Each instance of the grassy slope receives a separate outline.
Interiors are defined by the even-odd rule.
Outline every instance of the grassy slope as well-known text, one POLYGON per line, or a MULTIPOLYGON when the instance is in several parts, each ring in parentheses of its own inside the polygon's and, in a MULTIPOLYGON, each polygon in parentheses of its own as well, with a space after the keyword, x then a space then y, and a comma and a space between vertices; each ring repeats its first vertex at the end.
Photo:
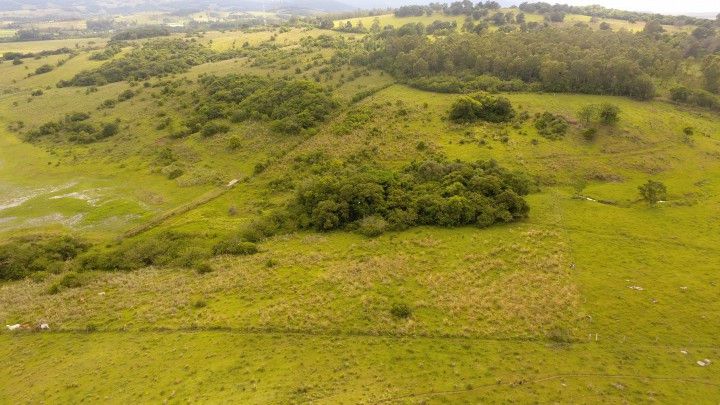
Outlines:
MULTIPOLYGON (((451 16, 439 13, 436 13, 430 16, 425 15, 417 17, 397 17, 392 14, 377 16, 380 22, 381 27, 391 25, 398 27, 410 23, 421 23, 428 25, 435 21, 455 21, 458 27, 462 27, 462 25, 465 20, 465 16, 451 16)), ((624 20, 608 19, 599 19, 595 22, 591 22, 591 17, 582 15, 568 14, 565 19, 564 24, 573 24, 579 22, 584 22, 596 30, 602 22, 607 22, 613 30, 619 30, 624 29, 633 32, 641 31, 645 25, 643 21, 632 23, 624 20)), ((340 26, 350 20, 355 27, 360 20, 368 30, 376 17, 373 16, 339 20, 335 21, 335 25, 340 26)), ((541 14, 524 13, 526 17, 526 22, 543 22, 544 18, 541 14)), ((691 31, 693 27, 663 26, 669 32, 691 31)), ((518 14, 520 11, 516 9, 503 9, 497 10, 504 13, 511 12, 518 14)), ((491 17, 495 12, 490 12, 491 17)), ((490 26, 494 29, 497 27, 490 26)))
MULTIPOLYGON (((161 228, 194 231, 210 237, 227 231, 288 196, 269 192, 266 182, 292 172, 292 158, 319 149, 338 161, 372 149, 382 164, 393 168, 425 155, 415 147, 422 140, 433 150, 467 160, 494 158, 506 166, 526 169, 544 180, 543 190, 529 198, 533 213, 527 222, 485 230, 420 228, 371 240, 347 233, 290 235, 262 243, 262 254, 244 258, 220 258, 212 262, 217 271, 202 277, 183 269, 151 269, 125 274, 94 274, 86 286, 53 295, 44 294, 53 279, 12 283, 0 286, 0 317, 7 323, 47 320, 58 333, 0 335, 0 366, 8 377, 0 383, 0 397, 31 401, 75 402, 81 399, 113 402, 175 400, 265 402, 411 402, 504 401, 617 402, 714 402, 720 382, 716 364, 701 369, 694 362, 703 358, 718 359, 716 315, 720 310, 712 265, 718 261, 719 176, 720 126, 716 116, 678 109, 662 102, 640 103, 613 97, 624 113, 620 126, 588 145, 574 128, 564 141, 551 142, 537 137, 530 123, 509 131, 508 143, 497 140, 503 129, 492 126, 454 127, 441 119, 455 96, 432 94, 394 85, 354 107, 372 110, 372 120, 347 136, 335 133, 344 112, 308 140, 282 140, 260 127, 236 126, 230 135, 240 136, 244 145, 239 152, 218 152, 227 138, 184 141, 180 146, 191 149, 210 168, 237 178, 249 174, 254 164, 281 149, 287 150, 270 169, 209 204, 165 222, 161 228), (671 203, 653 209, 634 202, 637 186, 649 178, 661 179, 670 187, 671 203), (393 320, 387 310, 394 302, 405 302, 415 309, 411 321, 393 320), (576 191, 594 198, 620 201, 619 207, 572 199, 576 191), (681 133, 685 125, 696 128, 695 146, 684 145, 681 133), (563 332, 573 334, 573 344, 554 343, 563 332), (239 216, 227 216, 230 205, 238 208, 239 216), (380 127, 383 136, 373 136, 371 127, 380 127)), ((25 221, 57 213, 87 213, 82 232, 97 232, 100 239, 197 196, 214 186, 181 187, 148 169, 146 150, 155 148, 160 137, 148 117, 163 109, 146 94, 114 109, 106 119, 119 116, 137 130, 123 138, 71 150, 19 143, 12 133, 2 132, 2 194, 78 181, 67 191, 105 188, 102 208, 48 201, 47 194, 1 214, 25 221), (126 214, 139 215, 111 226, 97 225, 126 214)), ((23 79, 22 66, 0 65, 17 90, 2 97, 0 116, 7 122, 22 118, 32 126, 72 111, 89 109, 127 88, 126 83, 107 86, 88 96, 78 89, 52 89, 28 104, 28 92, 91 66, 85 54, 46 76, 23 79)), ((531 113, 549 111, 572 117, 581 105, 611 100, 604 96, 509 94, 515 105, 531 113)), ((389 79, 375 74, 344 85, 337 93, 345 101, 359 90, 378 86, 389 79)), ((200 66, 190 73, 269 70, 233 61, 200 66)), ((236 40, 228 34, 213 36, 213 45, 223 48, 236 40)))

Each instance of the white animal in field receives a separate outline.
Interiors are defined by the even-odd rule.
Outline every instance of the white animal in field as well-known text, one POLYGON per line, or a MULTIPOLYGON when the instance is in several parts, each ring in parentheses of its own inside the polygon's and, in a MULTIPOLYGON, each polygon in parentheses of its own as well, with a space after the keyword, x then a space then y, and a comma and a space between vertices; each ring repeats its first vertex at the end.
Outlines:
POLYGON ((13 325, 6 325, 7 329, 11 331, 15 331, 20 329, 21 327, 21 325, 19 324, 15 324, 13 325))
POLYGON ((43 323, 39 325, 39 329, 42 330, 50 330, 50 328, 48 324, 47 323, 43 323))

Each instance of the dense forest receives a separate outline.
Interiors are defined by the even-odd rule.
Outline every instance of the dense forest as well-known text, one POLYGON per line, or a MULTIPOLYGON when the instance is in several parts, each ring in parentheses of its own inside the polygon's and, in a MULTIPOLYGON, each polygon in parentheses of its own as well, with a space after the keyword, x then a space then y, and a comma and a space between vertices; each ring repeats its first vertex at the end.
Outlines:
POLYGON ((366 54, 368 63, 391 72, 401 79, 412 79, 440 75, 458 76, 487 74, 506 80, 518 79, 529 84, 535 84, 544 91, 623 95, 639 99, 649 99, 656 94, 651 76, 668 79, 677 71, 680 61, 679 51, 670 45, 639 35, 623 32, 594 31, 586 28, 548 28, 532 32, 490 33, 481 36, 473 34, 459 34, 433 40, 428 39, 420 29, 411 30, 404 27, 398 30, 387 31, 374 43, 369 44, 372 50, 366 54))
MULTIPOLYGON (((425 90, 453 93, 466 93, 480 90, 491 91, 529 91, 562 92, 625 96, 645 101, 659 95, 672 95, 672 100, 715 109, 720 108, 720 100, 717 95, 720 81, 720 64, 717 54, 720 50, 720 34, 713 20, 703 20, 690 32, 667 33, 663 25, 665 20, 648 20, 641 31, 613 30, 607 23, 595 29, 585 23, 567 24, 553 24, 553 18, 547 18, 545 23, 526 22, 522 11, 498 12, 494 3, 455 2, 450 5, 406 6, 397 10, 397 16, 413 16, 443 12, 447 14, 467 14, 465 22, 460 28, 455 22, 435 21, 431 24, 409 23, 399 27, 389 26, 381 27, 377 20, 368 28, 348 22, 335 29, 346 32, 366 32, 363 48, 356 51, 352 58, 353 62, 381 69, 390 73, 402 82, 425 90), (689 66, 696 66, 700 74, 698 79, 693 78, 689 66)), ((540 4, 523 4, 528 11, 546 13, 558 11, 558 7, 542 8, 540 4)), ((598 9, 610 15, 610 9, 598 9)))

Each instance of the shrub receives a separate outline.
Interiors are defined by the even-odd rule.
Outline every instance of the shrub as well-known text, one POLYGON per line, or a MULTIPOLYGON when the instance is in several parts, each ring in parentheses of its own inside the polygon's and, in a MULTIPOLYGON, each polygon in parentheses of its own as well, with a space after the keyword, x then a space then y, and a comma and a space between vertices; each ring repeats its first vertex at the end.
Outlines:
POLYGON ((55 69, 54 68, 54 67, 48 64, 44 64, 36 69, 34 73, 38 75, 48 73, 55 69))
POLYGON ((667 190, 666 186, 662 183, 657 181, 652 180, 648 180, 646 183, 638 187, 642 199, 652 205, 656 205, 659 201, 663 201, 667 199, 667 190))
POLYGON ((255 243, 244 241, 237 238, 231 238, 217 243, 213 249, 213 253, 216 255, 234 255, 238 256, 245 255, 252 255, 258 253, 258 248, 255 243))
POLYGON ((174 168, 176 169, 172 169, 167 175, 168 180, 172 180, 176 179, 180 177, 184 174, 184 170, 183 170, 179 168, 174 168))
POLYGON ((374 215, 363 218, 360 222, 358 232, 368 237, 376 237, 382 234, 387 230, 388 224, 386 220, 379 216, 374 215))
POLYGON ((205 138, 213 136, 217 134, 225 133, 229 132, 230 128, 229 126, 212 122, 211 122, 202 127, 201 134, 205 138))
POLYGON ((104 124, 100 132, 99 133, 96 137, 98 139, 104 139, 113 136, 117 134, 119 130, 119 125, 116 123, 108 123, 104 124))
POLYGON ((69 236, 52 236, 35 235, 12 239, 0 246, 0 280, 17 280, 38 272, 55 273, 60 271, 65 263, 73 259, 88 249, 89 245, 79 240, 69 236))
POLYGON ((188 258, 184 256, 191 244, 191 236, 183 233, 167 231, 153 236, 149 236, 129 241, 109 249, 92 251, 77 258, 78 268, 82 270, 123 271, 128 271, 151 266, 161 266, 184 265, 188 262, 188 258))
POLYGON ((200 263, 195 266, 195 271, 199 274, 206 274, 210 273, 214 271, 214 269, 210 264, 203 262, 204 263, 200 263))
POLYGON ((135 92, 129 89, 124 91, 118 96, 118 101, 123 102, 131 99, 136 95, 135 92))
POLYGON ((515 113, 510 101, 506 98, 489 96, 482 93, 479 93, 472 96, 463 96, 454 102, 450 111, 450 120, 457 123, 470 123, 478 121, 483 121, 495 123, 508 122, 514 117, 515 113))
POLYGON ((115 107, 117 103, 116 100, 112 99, 106 99, 100 104, 99 109, 111 109, 115 107))
POLYGON ((584 130, 583 130, 582 134, 584 139, 588 141, 593 141, 596 137, 598 132, 597 128, 592 127, 584 130))
POLYGON ((556 327, 549 330, 547 334, 548 339, 554 343, 559 344, 567 344, 572 342, 572 333, 568 329, 556 327))
POLYGON ((401 303, 397 303, 392 305, 390 312, 392 316, 398 319, 405 319, 409 318, 412 314, 410 307, 407 304, 401 303))
POLYGON ((82 282, 79 276, 75 273, 69 273, 64 275, 59 282, 59 285, 66 288, 76 288, 81 286, 82 282))
POLYGON ((554 140, 561 139, 566 133, 569 126, 564 117, 558 115, 554 115, 546 111, 535 120, 535 127, 540 135, 548 139, 554 140))
POLYGON ((620 108, 613 104, 605 103, 600 106, 599 111, 599 115, 600 123, 604 125, 615 125, 620 119, 620 108))

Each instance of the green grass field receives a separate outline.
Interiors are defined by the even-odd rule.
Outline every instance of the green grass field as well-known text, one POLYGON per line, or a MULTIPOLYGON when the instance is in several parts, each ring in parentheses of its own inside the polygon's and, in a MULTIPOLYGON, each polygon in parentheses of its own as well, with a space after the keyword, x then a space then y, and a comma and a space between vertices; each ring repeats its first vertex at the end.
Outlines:
MULTIPOLYGON (((205 139, 196 135, 175 141, 156 127, 161 116, 181 122, 186 95, 164 96, 159 88, 113 83, 89 92, 80 87, 56 88, 55 83, 98 65, 85 50, 48 74, 27 76, 39 66, 65 58, 59 55, 0 67, 0 233, 4 238, 31 233, 69 230, 103 246, 113 244, 127 231, 161 216, 157 226, 135 238, 152 236, 168 230, 189 232, 212 241, 287 201, 293 194, 270 187, 277 179, 303 180, 295 169, 296 159, 320 150, 333 165, 369 154, 381 167, 398 168, 436 152, 460 160, 495 159, 505 167, 529 172, 541 187, 527 198, 532 211, 528 220, 486 229, 421 227, 371 238, 348 232, 298 232, 262 241, 258 255, 212 258, 213 272, 201 275, 190 269, 153 267, 130 272, 83 272, 83 286, 47 293, 63 274, 0 284, 0 318, 4 324, 48 322, 51 332, 0 332, 0 403, 156 402, 321 403, 717 403, 720 391, 717 268, 720 240, 720 121, 715 113, 676 106, 664 101, 637 102, 627 98, 568 94, 504 93, 519 112, 561 114, 573 122, 583 105, 612 102, 622 109, 619 125, 601 130, 596 141, 586 141, 575 123, 563 140, 551 141, 539 136, 530 119, 514 127, 491 124, 455 125, 445 118, 457 95, 431 93, 396 84, 388 74, 349 67, 328 74, 311 61, 330 59, 331 51, 295 52, 302 37, 336 32, 296 29, 276 35, 279 58, 261 63, 247 57, 203 64, 172 79, 190 78, 186 91, 198 90, 198 74, 248 73, 272 77, 303 77, 331 87, 342 108, 312 136, 281 136, 262 122, 234 123, 228 133, 205 139), (121 135, 88 145, 23 142, 9 125, 21 120, 28 129, 85 110, 99 123, 120 119, 121 135), (650 178, 668 185, 668 201, 653 207, 639 201, 638 187, 650 178), (154 164, 164 148, 177 156, 186 173, 173 181, 154 164), (214 200, 176 216, 162 215, 221 188, 234 178, 242 181, 214 200), (349 134, 339 130, 350 112, 364 110, 370 118, 349 134), (141 90, 137 96, 108 110, 97 106, 131 88, 141 90), (389 309, 401 302, 413 309, 409 319, 393 318, 389 309), (371 89, 383 89, 353 104, 353 95, 371 89), (683 141, 685 127, 694 128, 693 144, 683 141), (263 173, 255 173, 256 164, 270 161, 263 173), (713 362, 704 368, 696 363, 706 358, 713 362), (227 148, 233 137, 241 146, 227 148)), ((269 42, 272 32, 210 32, 198 41, 217 50, 269 42)), ((56 49, 79 41, 0 44, 0 51, 56 49)), ((393 16, 382 16, 381 24, 400 25, 393 16)))

